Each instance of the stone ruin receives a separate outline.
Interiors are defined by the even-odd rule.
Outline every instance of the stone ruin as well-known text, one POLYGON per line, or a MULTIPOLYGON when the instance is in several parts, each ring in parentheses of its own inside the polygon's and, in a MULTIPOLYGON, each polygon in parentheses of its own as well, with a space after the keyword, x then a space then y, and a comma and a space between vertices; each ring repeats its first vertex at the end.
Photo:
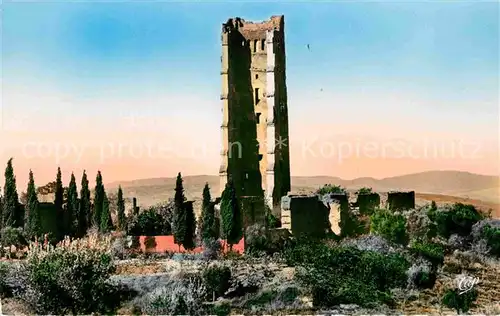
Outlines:
MULTIPOLYGON (((330 232, 340 235, 341 231, 340 224, 340 215, 341 211, 351 211, 354 213, 358 212, 362 215, 368 215, 381 206, 381 199, 378 193, 359 194, 355 203, 349 203, 349 198, 347 194, 343 193, 331 193, 323 195, 296 195, 290 194, 281 198, 281 215, 282 228, 286 228, 295 236, 305 235, 316 236, 323 236, 330 232)), ((415 195, 413 191, 410 192, 388 192, 387 207, 392 211, 409 209, 415 207, 415 195)))

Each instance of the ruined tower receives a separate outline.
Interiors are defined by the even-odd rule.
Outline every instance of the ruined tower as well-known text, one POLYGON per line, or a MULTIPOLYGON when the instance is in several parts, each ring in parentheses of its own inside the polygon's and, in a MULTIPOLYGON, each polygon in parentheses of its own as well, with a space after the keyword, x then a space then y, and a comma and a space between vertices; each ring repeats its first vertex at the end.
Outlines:
POLYGON ((290 174, 287 98, 286 84, 284 16, 272 16, 269 20, 258 23, 248 22, 239 18, 230 19, 222 26, 222 51, 221 62, 222 92, 221 96, 223 117, 221 126, 222 142, 220 177, 220 190, 223 191, 229 176, 233 179, 239 196, 257 196, 265 193, 266 201, 276 215, 280 213, 280 198, 288 193, 291 187, 290 174))

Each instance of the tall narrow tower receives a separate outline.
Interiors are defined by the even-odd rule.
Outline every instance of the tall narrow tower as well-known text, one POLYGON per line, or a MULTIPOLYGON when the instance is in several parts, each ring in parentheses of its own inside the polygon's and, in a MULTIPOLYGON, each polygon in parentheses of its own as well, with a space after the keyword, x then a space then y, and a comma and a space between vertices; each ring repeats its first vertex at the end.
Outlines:
POLYGON ((221 96, 223 117, 221 129, 223 147, 221 152, 220 189, 222 193, 229 176, 233 179, 239 196, 261 195, 264 191, 267 203, 276 215, 280 215, 280 199, 289 192, 291 187, 290 172, 286 78, 284 16, 272 16, 270 20, 258 23, 248 22, 238 18, 230 19, 223 24, 222 37, 222 92, 221 96))

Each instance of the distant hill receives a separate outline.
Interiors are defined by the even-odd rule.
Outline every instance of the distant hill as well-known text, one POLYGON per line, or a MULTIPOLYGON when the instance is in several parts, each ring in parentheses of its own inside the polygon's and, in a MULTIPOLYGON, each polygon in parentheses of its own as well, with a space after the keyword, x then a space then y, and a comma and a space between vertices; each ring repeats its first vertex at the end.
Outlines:
MULTIPOLYGON (((313 191, 325 184, 334 184, 343 186, 350 190, 354 190, 364 187, 369 187, 378 192, 387 192, 393 190, 413 190, 425 197, 436 195, 443 195, 438 199, 444 201, 453 197, 458 197, 460 201, 474 200, 492 206, 500 210, 500 177, 474 174, 466 172, 454 171, 431 171, 379 179, 365 177, 348 180, 327 176, 292 177, 292 191, 296 193, 304 193, 313 191)), ((115 182, 106 184, 107 191, 112 190, 121 185, 127 197, 137 197, 139 205, 147 206, 173 198, 176 178, 153 178, 151 179, 141 179, 130 181, 115 182)), ((200 200, 205 182, 210 184, 212 196, 219 195, 219 177, 211 175, 183 176, 187 199, 200 200)))

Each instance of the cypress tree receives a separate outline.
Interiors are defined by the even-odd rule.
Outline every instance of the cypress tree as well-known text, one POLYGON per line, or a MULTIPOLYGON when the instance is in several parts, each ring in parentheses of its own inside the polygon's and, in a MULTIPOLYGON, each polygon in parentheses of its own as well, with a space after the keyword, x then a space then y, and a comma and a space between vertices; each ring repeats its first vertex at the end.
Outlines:
POLYGON ((182 176, 179 171, 176 181, 175 194, 174 199, 173 230, 174 242, 180 247, 184 242, 184 238, 186 234, 186 213, 184 209, 184 203, 186 199, 184 193, 182 176))
POLYGON ((232 179, 230 178, 226 185, 226 186, 221 198, 221 211, 223 234, 224 238, 230 246, 230 249, 232 249, 233 244, 237 244, 243 236, 242 220, 242 216, 240 207, 236 195, 236 191, 232 179))
POLYGON ((68 230, 67 233, 71 236, 76 236, 78 229, 78 225, 79 205, 77 188, 76 181, 74 174, 72 172, 70 182, 68 187, 66 213, 67 223, 66 225, 68 230))
POLYGON ((123 192, 121 187, 120 185, 118 190, 117 197, 117 213, 118 229, 123 232, 126 228, 125 204, 125 202, 123 196, 123 192))
POLYGON ((84 236, 86 232, 90 225, 91 208, 89 184, 85 170, 84 170, 82 175, 80 195, 80 201, 78 209, 78 213, 76 217, 77 221, 76 233, 76 237, 80 238, 84 236))
POLYGON ((189 202, 191 203, 184 203, 185 221, 184 225, 185 229, 185 235, 183 239, 183 243, 182 244, 186 250, 191 250, 195 248, 195 237, 196 223, 196 219, 194 214, 193 203, 189 202))
POLYGON ((27 235, 30 239, 34 239, 36 237, 40 237, 42 232, 41 221, 41 217, 39 211, 39 202, 37 197, 37 193, 34 181, 33 173, 30 169, 29 175, 29 179, 27 191, 27 202, 25 208, 25 230, 27 235))
POLYGON ((23 225, 22 211, 19 203, 19 199, 16 186, 16 181, 12 164, 13 157, 8 160, 7 166, 5 172, 5 184, 4 188, 3 209, 3 227, 22 227, 23 225))
POLYGON ((106 193, 104 189, 103 190, 103 199, 101 215, 100 227, 100 231, 103 233, 107 233, 111 231, 112 227, 111 217, 109 207, 109 201, 106 193))
POLYGON ((57 218, 59 219, 57 222, 58 235, 60 239, 64 238, 67 232, 66 222, 62 219, 65 219, 63 207, 64 187, 63 189, 61 170, 59 166, 58 169, 56 179, 54 202, 55 209, 57 213, 57 218))
POLYGON ((210 189, 208 183, 206 183, 203 192, 202 212, 201 219, 201 232, 202 240, 205 242, 211 239, 216 239, 217 235, 215 233, 215 211, 211 201, 210 189))
POLYGON ((99 170, 96 179, 95 193, 94 200, 94 210, 93 223, 100 229, 100 225, 103 207, 104 199, 104 189, 102 181, 102 176, 100 171, 99 170))

